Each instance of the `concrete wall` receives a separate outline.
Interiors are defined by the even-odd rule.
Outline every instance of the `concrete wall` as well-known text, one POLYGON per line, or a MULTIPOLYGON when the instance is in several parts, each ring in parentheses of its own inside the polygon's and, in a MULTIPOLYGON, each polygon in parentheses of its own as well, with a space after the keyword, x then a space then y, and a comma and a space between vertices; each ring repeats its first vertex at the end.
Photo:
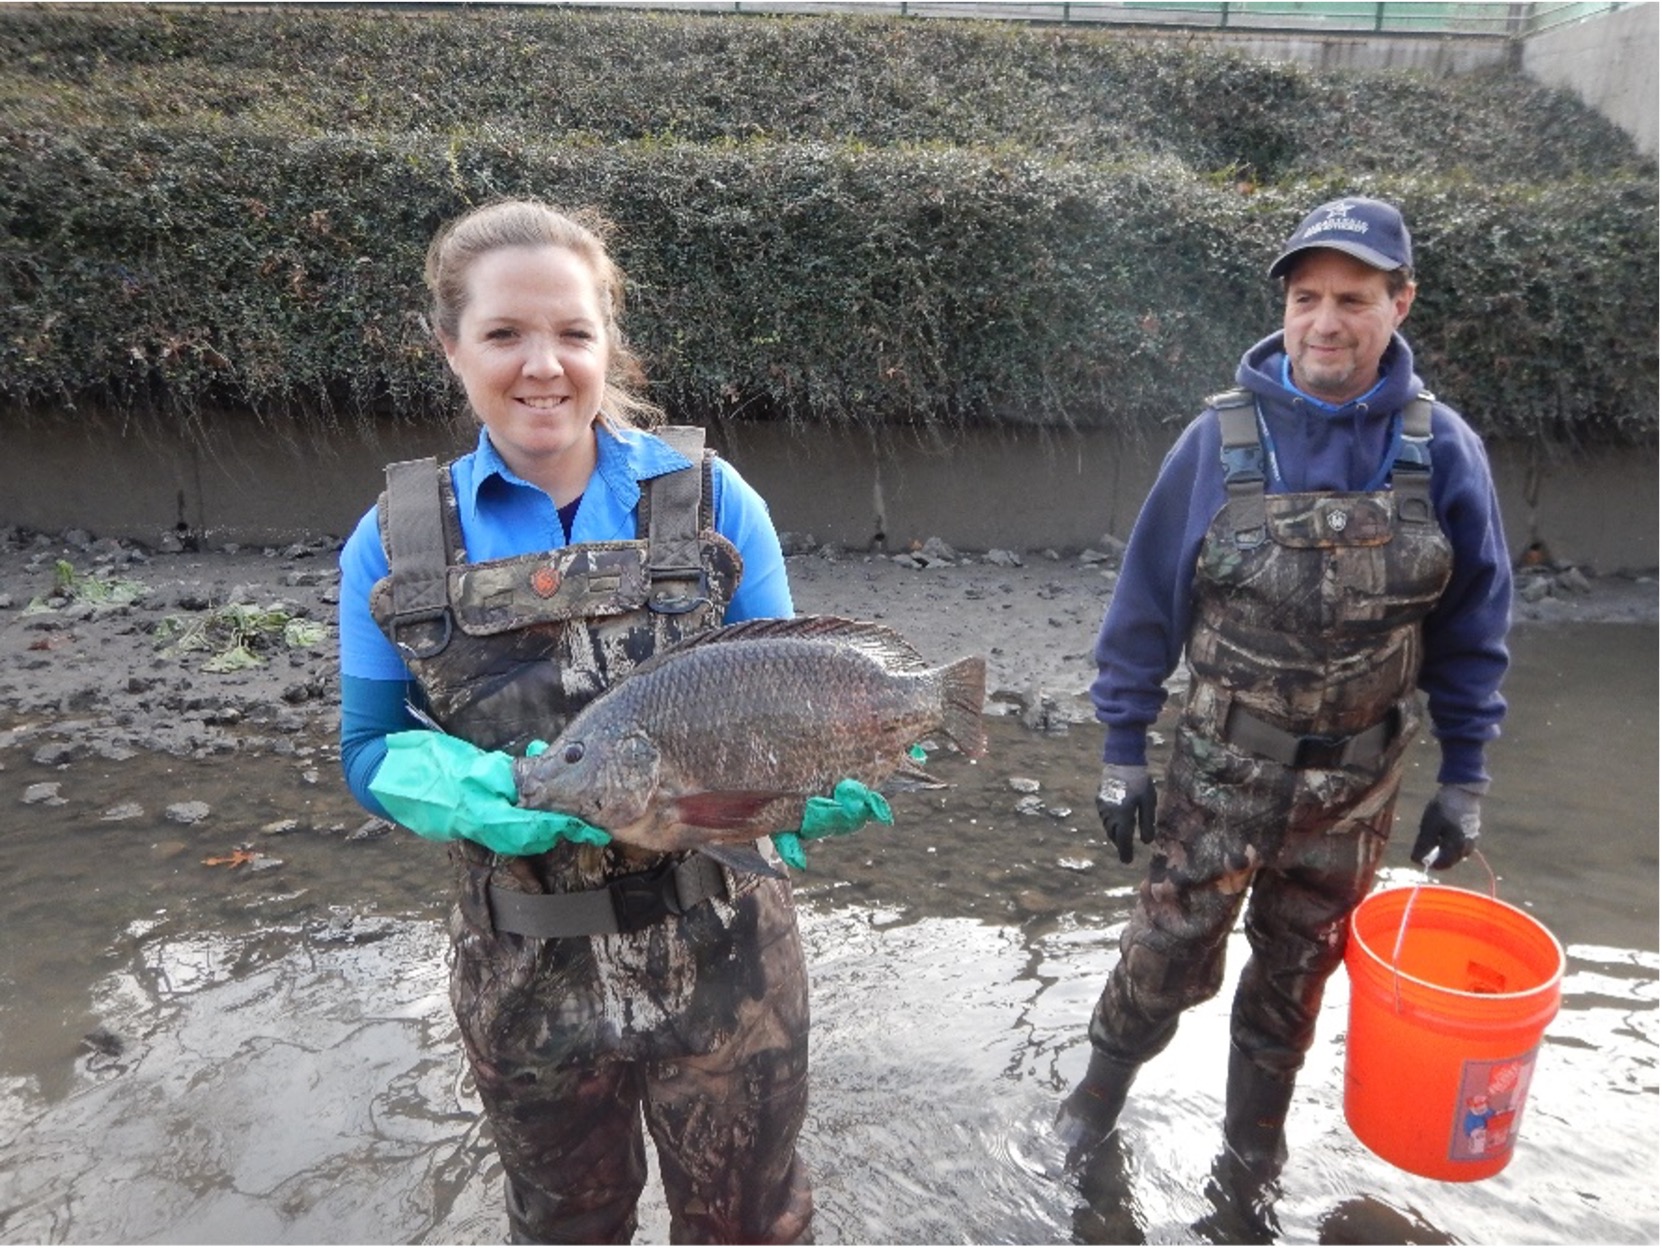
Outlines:
POLYGON ((1658 71, 1659 9, 1656 3, 1641 3, 1590 19, 1556 28, 1523 41, 1522 68, 1542 83, 1568 88, 1632 136, 1641 151, 1654 158, 1658 153, 1658 71))
MULTIPOLYGON (((966 550, 1080 548, 1099 545, 1104 534, 1127 535, 1176 429, 1144 438, 1040 428, 980 429, 936 437, 898 430, 733 424, 711 430, 711 439, 767 499, 779 529, 866 550, 878 535, 892 552, 935 536, 966 550)), ((160 430, 140 434, 112 419, 86 414, 75 423, 52 422, 8 430, 6 455, 0 458, 0 522, 52 533, 74 527, 156 543, 182 523, 208 543, 277 546, 306 538, 347 533, 383 489, 382 466, 393 460, 454 453, 472 442, 442 428, 351 431, 325 437, 288 436, 228 414, 211 417, 206 446, 160 430)), ((1658 459, 1655 448, 1536 454, 1527 445, 1492 446, 1491 457, 1512 553, 1540 538, 1555 556, 1604 573, 1658 568, 1658 459)))

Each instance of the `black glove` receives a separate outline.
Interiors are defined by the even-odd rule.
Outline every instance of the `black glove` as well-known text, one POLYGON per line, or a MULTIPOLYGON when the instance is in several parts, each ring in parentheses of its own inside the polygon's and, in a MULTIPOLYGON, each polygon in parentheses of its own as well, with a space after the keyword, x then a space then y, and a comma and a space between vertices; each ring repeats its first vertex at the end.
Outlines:
POLYGON ((1141 840, 1146 844, 1153 840, 1156 808, 1156 788, 1146 766, 1105 764, 1096 801, 1097 809, 1109 841, 1116 847, 1121 862, 1128 865, 1133 861, 1134 832, 1140 830, 1141 840))
POLYGON ((1479 839, 1481 823, 1480 799, 1484 791, 1467 786, 1443 784, 1422 815, 1419 833, 1411 851, 1411 860, 1429 869, 1444 870, 1462 861, 1469 855, 1479 839))

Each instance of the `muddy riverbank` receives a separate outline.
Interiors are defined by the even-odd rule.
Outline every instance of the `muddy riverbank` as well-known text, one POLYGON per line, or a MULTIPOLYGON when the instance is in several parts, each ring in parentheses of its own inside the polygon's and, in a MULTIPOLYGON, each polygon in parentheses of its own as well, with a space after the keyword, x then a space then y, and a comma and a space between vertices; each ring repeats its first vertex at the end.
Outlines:
MULTIPOLYGON (((48 534, 0 529, 0 729, 10 744, 32 743, 39 772, 16 781, 74 783, 65 767, 80 757, 122 758, 141 749, 202 758, 244 751, 292 756, 309 783, 335 783, 331 758, 338 721, 335 623, 338 605, 337 543, 325 538, 276 547, 157 548, 77 530, 48 534)), ((1092 676, 1092 644, 1117 573, 1118 554, 1110 538, 1098 550, 957 552, 935 540, 902 555, 856 552, 787 533, 788 564, 798 611, 882 620, 908 636, 932 661, 983 653, 989 662, 990 712, 1019 714, 1034 725, 1048 718, 1089 718, 1083 694, 1092 676)), ((1653 577, 1593 577, 1574 567, 1540 567, 1520 573, 1516 618, 1527 622, 1657 622, 1658 593, 1653 577)))

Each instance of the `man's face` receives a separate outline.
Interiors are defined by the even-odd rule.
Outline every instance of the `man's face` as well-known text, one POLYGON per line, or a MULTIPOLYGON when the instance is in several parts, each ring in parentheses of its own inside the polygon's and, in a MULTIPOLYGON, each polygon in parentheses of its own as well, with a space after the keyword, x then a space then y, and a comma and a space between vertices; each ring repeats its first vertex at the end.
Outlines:
POLYGON ((1379 379, 1379 364, 1396 328, 1405 320, 1415 294, 1413 282, 1393 297, 1389 292, 1387 274, 1347 254, 1327 248, 1315 248, 1297 258, 1287 278, 1284 313, 1284 340, 1295 384, 1304 392, 1335 405, 1346 403, 1371 389, 1379 379))

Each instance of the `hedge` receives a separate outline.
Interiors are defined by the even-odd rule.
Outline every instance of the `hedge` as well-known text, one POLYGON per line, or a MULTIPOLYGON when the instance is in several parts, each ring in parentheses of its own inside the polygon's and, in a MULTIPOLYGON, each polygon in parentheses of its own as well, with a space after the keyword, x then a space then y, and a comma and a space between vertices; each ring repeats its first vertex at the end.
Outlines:
POLYGON ((677 416, 872 422, 1037 422, 1141 428, 1189 414, 1204 394, 1229 383, 1238 354, 1279 321, 1264 265, 1304 210, 1332 194, 1373 193, 1401 202, 1416 232, 1422 292, 1409 326, 1424 376, 1488 434, 1568 440, 1645 440, 1656 433, 1657 207, 1655 171, 1579 105, 1508 78, 1437 85, 1406 76, 1328 75, 1131 40, 942 22, 740 19, 556 12, 403 16, 50 10, 0 15, 0 397, 15 413, 92 402, 191 422, 208 409, 247 409, 268 420, 430 419, 457 404, 421 322, 420 255, 436 226, 470 204, 508 193, 597 206, 620 225, 615 249, 632 282, 628 325, 663 401, 677 416), (1391 170, 1369 163, 1395 106, 1455 128, 1391 170), (1548 101, 1525 143, 1536 165, 1500 179, 1499 118, 1494 109, 1548 101), (1011 100, 1023 89, 1048 125, 1071 94, 1080 120, 1045 137, 1011 100), (1344 168, 1322 168, 1323 151, 1345 151, 1344 168), (1079 96, 1109 65, 1120 78, 1079 96), (1311 102, 1346 101, 1337 121, 1311 102), (1021 65, 1015 89, 993 73, 1021 65))

